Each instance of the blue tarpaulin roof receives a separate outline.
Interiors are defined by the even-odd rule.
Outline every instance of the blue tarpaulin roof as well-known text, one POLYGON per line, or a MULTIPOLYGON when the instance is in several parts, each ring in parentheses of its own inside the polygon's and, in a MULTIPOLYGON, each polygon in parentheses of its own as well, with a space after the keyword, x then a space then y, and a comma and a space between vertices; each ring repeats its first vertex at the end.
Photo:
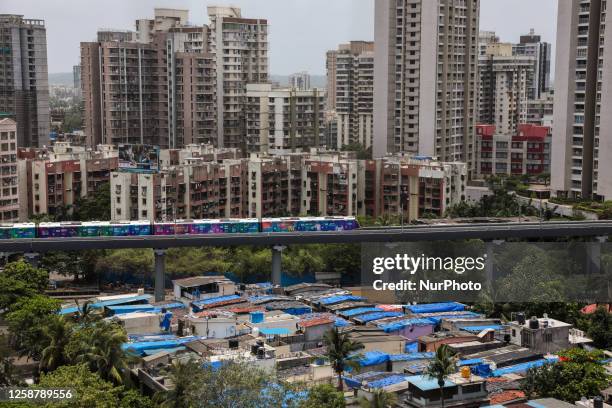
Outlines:
POLYGON ((216 303, 222 302, 239 299, 241 297, 238 295, 228 295, 226 296, 220 296, 206 299, 198 300, 191 303, 195 306, 205 305, 204 306, 212 305, 216 303))
POLYGON ((389 354, 379 351, 371 351, 364 353, 358 361, 360 366, 365 367, 380 364, 387 362, 389 358, 389 354))
POLYGON ((466 366, 471 365, 482 364, 484 359, 478 358, 475 359, 471 359, 461 360, 456 364, 459 366, 466 366))
POLYGON ((291 331, 287 328, 262 328, 258 331, 262 334, 267 336, 278 335, 289 335, 291 331))
POLYGON ((481 315, 477 313, 473 312, 464 312, 466 313, 456 314, 446 314, 442 313, 438 315, 434 316, 429 316, 425 317, 425 318, 430 320, 436 324, 440 323, 442 319, 446 318, 467 319, 473 318, 477 318, 481 317, 481 315))
POLYGON ((332 296, 323 298, 319 300, 319 303, 323 305, 330 305, 347 301, 356 301, 363 300, 363 297, 351 295, 341 295, 337 296, 332 296))
POLYGON ((110 315, 117 315, 131 313, 136 312, 149 311, 153 311, 155 308, 155 306, 148 304, 144 304, 140 305, 127 305, 107 306, 106 309, 110 310, 110 315))
POLYGON ((416 342, 408 343, 406 343, 405 348, 405 352, 407 353, 418 352, 418 342, 414 341, 416 342))
POLYGON ((159 333, 161 334, 128 334, 128 339, 132 342, 147 341, 151 341, 172 340, 177 339, 177 336, 173 334, 165 334, 159 333))
POLYGON ((507 374, 527 371, 530 368, 539 367, 548 364, 556 362, 559 358, 553 358, 549 359, 543 359, 524 363, 506 367, 500 368, 493 370, 492 375, 494 377, 498 377, 507 374))
POLYGON ((356 316, 355 318, 362 322, 368 322, 380 319, 392 317, 399 317, 405 315, 401 312, 373 312, 375 313, 370 313, 356 316))
POLYGON ((205 337, 197 336, 189 336, 187 337, 157 341, 149 341, 125 343, 121 346, 123 350, 135 352, 141 354, 146 350, 163 349, 176 348, 193 341, 205 339, 205 337))
MULTIPOLYGON (((434 390, 435 389, 439 389, 438 381, 434 378, 430 378, 429 376, 421 375, 417 375, 413 376, 406 377, 408 381, 421 390, 426 391, 434 390)), ((450 387, 455 385, 455 383, 449 380, 445 380, 444 387, 450 387)))
POLYGON ((351 323, 344 319, 339 317, 338 317, 333 320, 335 321, 334 323, 335 327, 345 327, 351 325, 351 323))
MULTIPOLYGON (((283 312, 289 314, 297 316, 310 313, 312 312, 312 308, 305 306, 301 307, 296 307, 280 308, 283 312)), ((266 307, 268 311, 269 310, 275 310, 278 308, 274 307, 266 307)))
POLYGON ((411 353, 399 354, 389 355, 389 361, 412 361, 419 360, 432 359, 436 356, 434 352, 414 352, 416 353, 411 353))
POLYGON ((407 319, 389 323, 379 323, 378 327, 382 329, 387 333, 397 331, 405 327, 412 326, 419 326, 434 325, 433 321, 426 319, 422 319, 407 319))
POLYGON ((406 305, 405 307, 413 313, 431 313, 440 312, 461 311, 465 310, 465 305, 455 302, 445 302, 441 303, 420 304, 414 305, 406 305))
POLYGON ((344 311, 343 310, 340 314, 343 316, 348 317, 354 316, 365 313, 383 311, 383 310, 377 307, 358 307, 360 308, 351 309, 344 311))
MULTIPOLYGON (((127 304, 134 303, 147 303, 153 297, 150 295, 137 295, 118 299, 114 299, 101 302, 92 303, 87 306, 93 308, 98 309, 110 306, 127 304)), ((61 315, 76 313, 80 310, 78 306, 71 307, 62 309, 58 312, 61 315)))
POLYGON ((368 386, 372 388, 382 388, 399 383, 404 382, 407 380, 408 376, 402 375, 393 375, 388 377, 373 381, 368 383, 368 386))
POLYGON ((496 331, 501 330, 502 326, 500 325, 481 325, 477 326, 466 326, 459 328, 462 330, 475 333, 479 333, 484 330, 490 329, 496 331))
POLYGON ((161 352, 165 352, 174 353, 180 351, 186 350, 186 347, 182 346, 177 347, 169 348, 151 349, 145 350, 141 353, 148 356, 156 354, 161 352))

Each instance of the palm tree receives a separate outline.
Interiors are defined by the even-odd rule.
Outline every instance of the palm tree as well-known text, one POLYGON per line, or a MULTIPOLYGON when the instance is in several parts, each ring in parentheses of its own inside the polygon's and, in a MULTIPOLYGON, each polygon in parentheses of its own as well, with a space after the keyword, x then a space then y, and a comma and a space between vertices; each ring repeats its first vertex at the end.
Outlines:
POLYGON ((101 319, 101 315, 95 311, 95 310, 92 306, 93 302, 89 301, 85 301, 81 307, 76 299, 75 301, 77 305, 78 312, 77 315, 77 321, 81 323, 89 323, 94 322, 101 319))
POLYGON ((127 343, 127 336, 124 330, 116 324, 102 321, 93 325, 83 340, 79 354, 75 358, 76 363, 87 363, 92 371, 98 372, 103 379, 110 380, 117 384, 123 384, 127 378, 128 364, 128 357, 122 349, 122 344, 127 343))
POLYGON ((39 365, 41 370, 47 372, 55 370, 59 366, 66 364, 67 360, 65 353, 65 349, 70 339, 72 325, 63 316, 55 315, 51 315, 42 330, 43 339, 47 345, 42 351, 39 365))
POLYGON ((358 367, 358 362, 356 358, 351 359, 352 355, 357 351, 363 348, 363 346, 360 342, 356 342, 349 338, 348 333, 340 332, 336 326, 323 335, 327 348, 327 355, 338 378, 338 387, 339 391, 343 391, 343 384, 342 375, 348 367, 354 368, 358 367))
POLYGON ((191 396, 187 393, 199 379, 201 379, 203 371, 200 365, 194 360, 190 360, 183 362, 177 360, 173 362, 167 371, 170 381, 172 385, 169 391, 156 393, 154 397, 154 402, 158 403, 160 408, 188 408, 191 404, 191 396))
POLYGON ((435 356, 426 370, 424 374, 433 379, 437 379, 437 382, 440 388, 441 408, 444 408, 444 385, 447 377, 457 371, 457 360, 452 350, 445 344, 437 348, 435 356))
POLYGON ((371 401, 364 397, 360 397, 359 404, 361 408, 386 408, 393 407, 397 400, 397 394, 387 392, 380 388, 374 390, 371 401))

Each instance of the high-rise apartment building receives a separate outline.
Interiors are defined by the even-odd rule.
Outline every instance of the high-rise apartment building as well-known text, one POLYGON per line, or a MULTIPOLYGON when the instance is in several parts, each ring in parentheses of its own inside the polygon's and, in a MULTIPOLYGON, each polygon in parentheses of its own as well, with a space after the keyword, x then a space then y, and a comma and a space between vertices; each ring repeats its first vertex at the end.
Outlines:
POLYGON ((606 29, 606 0, 568 0, 559 2, 557 25, 557 38, 556 55, 551 186, 554 194, 559 196, 612 199, 612 115, 612 30, 606 29))
POLYGON ((479 0, 377 0, 375 4, 375 38, 374 135, 373 155, 377 158, 391 152, 408 152, 437 157, 441 160, 467 162, 471 174, 474 163, 473 141, 477 108, 479 17, 479 0))
POLYGON ((318 148, 325 144, 326 127, 324 106, 325 102, 324 90, 315 88, 307 90, 297 90, 293 88, 272 88, 272 84, 248 84, 246 90, 245 118, 246 126, 246 149, 251 152, 260 152, 277 154, 300 151, 307 151, 311 148, 318 148))
POLYGON ((158 145, 169 149, 192 143, 208 143, 216 141, 216 108, 214 64, 211 55, 207 53, 208 26, 187 26, 187 10, 155 9, 155 20, 139 19, 136 23, 137 33, 102 31, 98 33, 98 41, 81 43, 81 75, 85 109, 85 129, 89 145, 129 143, 158 145))
POLYGON ((208 12, 210 23, 209 49, 213 59, 216 73, 217 135, 217 146, 222 147, 232 147, 245 149, 246 143, 245 136, 245 121, 244 108, 246 100, 246 85, 252 83, 266 83, 268 79, 268 27, 267 20, 261 19, 243 18, 239 7, 208 6, 208 12))
POLYGON ((542 41, 540 35, 536 35, 532 28, 529 34, 520 36, 520 42, 513 45, 513 55, 532 57, 534 61, 534 78, 529 95, 530 99, 538 99, 546 92, 550 90, 551 53, 552 47, 550 43, 542 41))
POLYGON ((48 145, 50 129, 48 73, 47 63, 46 30, 44 21, 36 19, 25 19, 20 15, 0 14, 0 112, 5 116, 13 118, 17 123, 17 145, 23 147, 48 145))
POLYGON ((17 174, 17 125, 15 121, 9 118, 0 119, 0 222, 17 222, 28 208, 20 205, 19 194, 19 180, 17 174))
POLYGON ((373 97, 374 75, 374 42, 353 41, 348 44, 341 44, 335 54, 335 68, 333 72, 328 71, 327 76, 332 75, 335 71, 335 91, 337 122, 337 140, 335 144, 338 149, 353 143, 359 143, 366 148, 371 146, 373 141, 373 97))
POLYGON ((289 76, 288 80, 290 88, 294 88, 298 90, 307 90, 311 88, 311 84, 309 72, 304 71, 297 73, 295 73, 289 76))
POLYGON ((513 45, 509 43, 501 43, 497 42, 487 44, 485 54, 479 57, 479 102, 478 123, 495 125, 499 133, 516 133, 519 125, 527 122, 527 112, 534 79, 534 58, 527 56, 516 56, 512 53, 513 45))
POLYGON ((327 94, 326 103, 326 110, 329 112, 335 111, 336 107, 336 74, 337 56, 338 50, 330 50, 326 52, 326 90, 327 94))
POLYGON ((73 66, 73 86, 75 90, 76 95, 81 95, 81 67, 80 65, 77 65, 73 66))

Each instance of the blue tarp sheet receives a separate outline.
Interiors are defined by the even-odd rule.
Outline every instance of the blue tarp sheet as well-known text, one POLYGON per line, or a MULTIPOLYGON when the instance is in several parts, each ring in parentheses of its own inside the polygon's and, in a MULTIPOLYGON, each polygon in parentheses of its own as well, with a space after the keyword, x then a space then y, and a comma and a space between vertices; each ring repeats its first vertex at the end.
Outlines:
POLYGON ((405 352, 408 353, 418 352, 418 342, 414 341, 416 342, 408 343, 405 346, 405 352))
MULTIPOLYGON (((309 307, 292 307, 288 308, 280 309, 284 312, 288 314, 299 316, 300 315, 307 314, 312 312, 312 309, 309 307)), ((273 310, 268 308, 267 308, 269 310, 273 310)))
POLYGON ((483 364, 477 364, 473 366, 470 368, 472 373, 481 377, 482 377, 486 378, 491 376, 492 371, 489 365, 490 364, 481 363, 483 364))
POLYGON ((222 302, 239 299, 241 297, 238 295, 228 295, 226 296, 220 296, 206 299, 198 300, 191 303, 195 306, 205 305, 204 306, 212 305, 216 303, 222 302))
POLYGON ((511 366, 500 368, 492 371, 492 377, 498 377, 507 374, 527 371, 530 368, 539 367, 548 364, 553 363, 559 359, 544 359, 533 361, 511 366))
POLYGON ((389 361, 411 361, 428 359, 432 359, 436 356, 434 352, 416 352, 414 353, 409 353, 401 354, 389 355, 389 361))
POLYGON ((129 334, 128 337, 129 341, 133 342, 148 341, 176 340, 178 336, 171 334, 159 334, 129 334))
POLYGON ((345 327, 351 325, 351 323, 346 320, 339 317, 335 318, 335 324, 334 322, 335 327, 345 327))
POLYGON ((153 355, 161 352, 165 352, 174 353, 180 351, 186 350, 186 347, 182 346, 177 347, 173 348, 169 348, 151 349, 145 350, 141 353, 147 356, 153 355))
POLYGON ((399 317, 405 315, 401 312, 374 312, 376 313, 372 313, 361 315, 356 316, 356 318, 360 320, 362 322, 368 322, 380 319, 394 317, 399 317))
POLYGON ((341 295, 337 296, 332 296, 323 298, 319 300, 319 303, 323 305, 330 305, 342 302, 349 301, 356 301, 363 300, 363 298, 359 296, 349 295, 341 295))
POLYGON ((433 323, 438 324, 440 323, 442 319, 446 318, 467 319, 473 318, 477 318, 481 317, 481 315, 477 313, 471 312, 464 312, 466 313, 456 314, 442 314, 434 316, 430 316, 426 317, 425 318, 432 321, 433 323))
POLYGON ((386 363, 389 358, 389 354, 379 351, 371 351, 364 353, 358 361, 360 366, 365 367, 380 364, 386 363))
POLYGON ((397 331, 404 328, 408 326, 420 326, 433 325, 433 321, 426 319, 408 319, 389 323, 381 323, 377 326, 382 329, 387 333, 397 331))
POLYGON ((502 329, 502 325, 483 325, 479 326, 466 326, 459 328, 462 330, 474 333, 479 333, 483 331, 484 330, 491 329, 497 331, 502 329))
POLYGON ((178 302, 174 302, 174 303, 163 304, 159 305, 156 305, 154 306, 161 309, 164 308, 168 310, 179 309, 185 308, 185 305, 182 303, 178 302))
POLYGON ((289 335, 291 331, 287 328, 262 328, 258 331, 262 334, 267 336, 278 335, 289 335))
POLYGON ((151 312, 155 310, 155 306, 147 304, 143 304, 141 305, 127 305, 109 306, 105 307, 110 311, 109 315, 117 315, 130 313, 137 312, 142 312, 144 311, 151 312))
POLYGON ((455 302, 445 302, 441 303, 422 304, 412 305, 406 305, 405 307, 413 313, 433 313, 440 312, 461 311, 465 310, 465 305, 455 302))
MULTIPOLYGON (((103 308, 108 306, 121 305, 135 303, 147 304, 152 297, 151 295, 137 295, 139 296, 134 296, 117 299, 114 299, 101 302, 92 303, 87 306, 95 309, 103 308)), ((80 309, 76 306, 72 307, 66 308, 60 310, 57 314, 63 315, 77 313, 80 309)))
POLYGON ((459 367, 464 366, 481 364, 483 363, 483 359, 479 358, 475 358, 477 359, 472 359, 460 360, 457 364, 459 367))
POLYGON ((393 375, 388 377, 370 382, 368 384, 369 387, 374 388, 382 388, 395 384, 403 382, 407 380, 408 376, 402 375, 393 375))
POLYGON ((197 336, 182 337, 184 338, 171 339, 160 341, 149 341, 126 343, 121 346, 123 350, 135 352, 139 354, 143 353, 146 350, 163 349, 176 348, 181 346, 192 341, 205 339, 207 337, 197 336))
POLYGON ((350 317, 365 313, 372 312, 376 312, 383 311, 383 310, 377 307, 361 307, 359 308, 351 309, 344 311, 343 311, 339 314, 346 317, 350 317))

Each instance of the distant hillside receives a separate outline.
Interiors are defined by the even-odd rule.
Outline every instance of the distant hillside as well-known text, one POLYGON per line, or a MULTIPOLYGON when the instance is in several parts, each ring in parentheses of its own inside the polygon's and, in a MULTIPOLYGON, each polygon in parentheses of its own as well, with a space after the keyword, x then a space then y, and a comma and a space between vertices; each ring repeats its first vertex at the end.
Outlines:
POLYGON ((73 80, 73 76, 72 72, 64 72, 62 73, 49 73, 48 76, 49 81, 49 85, 60 85, 71 86, 74 84, 73 80))

